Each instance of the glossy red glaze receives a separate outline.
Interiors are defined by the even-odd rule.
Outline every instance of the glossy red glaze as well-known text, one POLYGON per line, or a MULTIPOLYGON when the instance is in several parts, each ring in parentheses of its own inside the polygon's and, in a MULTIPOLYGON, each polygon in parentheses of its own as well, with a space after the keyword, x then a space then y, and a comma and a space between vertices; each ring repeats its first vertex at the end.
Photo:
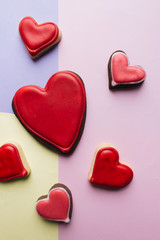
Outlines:
POLYGON ((70 206, 70 199, 68 193, 62 188, 53 188, 49 193, 47 197, 43 199, 37 201, 36 205, 36 209, 39 215, 44 218, 49 220, 56 221, 70 222, 69 216, 70 206))
POLYGON ((59 34, 59 30, 56 24, 51 22, 43 23, 44 24, 39 24, 31 17, 26 17, 22 19, 19 25, 19 32, 22 39, 29 53, 32 57, 35 57, 38 53, 47 48, 55 43, 57 39, 59 34))
POLYGON ((16 146, 10 143, 7 143, 0 147, 0 181, 4 181, 9 180, 16 178, 23 177, 27 175, 28 175, 28 173, 26 169, 24 167, 18 150, 16 146))
POLYGON ((90 179, 90 182, 96 185, 99 185, 104 187, 113 188, 118 188, 122 187, 126 185, 131 181, 133 177, 133 173, 131 169, 127 166, 123 164, 119 163, 119 155, 116 149, 112 147, 102 147, 97 153, 95 159, 92 175, 90 179))
POLYGON ((114 81, 116 85, 117 84, 135 84, 144 81, 146 75, 144 70, 139 66, 128 66, 128 60, 126 54, 123 52, 115 52, 112 56, 111 66, 112 74, 112 81, 114 81))
POLYGON ((14 110, 20 120, 27 129, 40 138, 56 147, 63 152, 69 152, 75 143, 77 139, 83 120, 85 112, 86 104, 86 98, 84 86, 80 78, 74 73, 67 71, 61 71, 63 72, 58 72, 51 77, 48 82, 44 89, 36 86, 29 86, 23 87, 17 91, 15 95, 13 100, 14 110))

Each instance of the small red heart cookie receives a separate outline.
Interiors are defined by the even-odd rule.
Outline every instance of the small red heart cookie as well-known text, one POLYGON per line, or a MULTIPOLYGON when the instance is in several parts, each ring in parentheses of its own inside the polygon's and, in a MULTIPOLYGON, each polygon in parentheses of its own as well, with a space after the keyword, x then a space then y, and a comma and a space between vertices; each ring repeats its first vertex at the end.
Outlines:
POLYGON ((78 75, 72 72, 66 71, 61 71, 53 75, 49 80, 44 89, 37 86, 26 86, 19 89, 16 93, 13 99, 13 109, 16 115, 23 125, 40 140, 43 140, 44 143, 49 143, 53 148, 53 146, 57 148, 62 152, 66 153, 72 150, 78 142, 82 133, 83 128, 85 119, 86 102, 86 98, 84 85, 82 81, 78 75))
POLYGON ((30 55, 32 58, 36 58, 43 54, 45 51, 49 49, 60 41, 61 37, 61 33, 58 27, 55 23, 50 22, 42 23, 44 24, 39 24, 31 17, 26 17, 22 19, 19 25, 19 32, 23 42, 30 55))
POLYGON ((17 144, 10 143, 6 143, 0 147, 0 181, 5 181, 17 178, 19 178, 27 176, 30 174, 30 168, 26 160, 22 150, 20 146, 17 144))
POLYGON ((110 89, 115 88, 130 86, 136 85, 142 83, 145 79, 146 74, 142 67, 138 66, 128 66, 128 59, 126 53, 122 51, 115 51, 111 56, 108 65, 109 83, 109 87, 110 89))
POLYGON ((90 169, 89 176, 89 181, 94 184, 97 185, 108 188, 120 188, 130 183, 133 177, 133 171, 127 166, 123 164, 119 163, 119 155, 116 149, 108 145, 101 145, 103 146, 99 146, 95 154, 95 156, 90 169))
POLYGON ((38 214, 42 217, 48 220, 69 223, 71 218, 72 212, 72 196, 71 192, 65 185, 61 184, 57 183, 59 184, 55 184, 50 190, 48 194, 49 195, 42 196, 37 200, 36 205, 36 209, 38 214))

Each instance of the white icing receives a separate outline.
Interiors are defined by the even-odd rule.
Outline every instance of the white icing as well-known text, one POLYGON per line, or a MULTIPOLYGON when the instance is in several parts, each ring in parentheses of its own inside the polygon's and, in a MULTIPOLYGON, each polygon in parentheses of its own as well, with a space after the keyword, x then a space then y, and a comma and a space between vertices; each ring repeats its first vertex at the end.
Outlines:
POLYGON ((119 85, 125 85, 128 84, 126 85, 132 84, 130 85, 134 84, 132 85, 137 84, 142 82, 146 79, 144 77, 142 80, 134 82, 124 83, 116 83, 116 82, 112 80, 111 83, 111 84, 113 87, 119 85))

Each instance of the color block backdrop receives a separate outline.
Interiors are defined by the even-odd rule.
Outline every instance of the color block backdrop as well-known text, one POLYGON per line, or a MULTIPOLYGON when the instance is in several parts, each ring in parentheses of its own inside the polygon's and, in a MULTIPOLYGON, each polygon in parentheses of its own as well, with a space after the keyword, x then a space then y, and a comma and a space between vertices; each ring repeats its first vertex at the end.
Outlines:
POLYGON ((18 142, 22 147, 25 155, 30 165, 32 171, 30 176, 26 179, 17 181, 10 183, 0 183, 0 226, 1 238, 5 240, 9 239, 26 240, 30 239, 49 240, 53 239, 58 240, 58 224, 53 224, 42 219, 36 214, 35 205, 36 200, 42 195, 47 194, 52 185, 58 182, 58 155, 44 147, 31 137, 25 129, 21 125, 13 114, 7 114, 12 112, 11 103, 15 92, 21 87, 27 85, 37 85, 44 87, 50 76, 58 70, 58 48, 53 48, 45 57, 35 61, 31 59, 21 40, 18 31, 18 25, 22 18, 26 16, 33 16, 37 22, 42 23, 46 21, 52 21, 57 23, 58 19, 58 2, 54 0, 46 2, 42 0, 28 1, 24 1, 23 3, 19 0, 11 1, 7 0, 1 3, 0 14, 0 30, 1 34, 0 41, 0 80, 1 84, 0 103, 0 112, 6 112, 0 114, 0 144, 10 141, 18 142))
MULTIPOLYGON (((154 235, 154 240, 159 240, 160 230, 159 231, 160 213, 159 203, 160 195, 160 162, 159 143, 160 139, 159 128, 160 116, 159 105, 160 99, 159 90, 160 86, 159 75, 160 51, 159 14, 160 4, 158 0, 152 1, 136 0, 128 2, 127 0, 98 1, 84 0, 79 1, 69 0, 28 1, 24 3, 18 0, 12 1, 6 0, 1 5, 0 14, 0 27, 1 31, 0 46, 0 61, 1 65, 0 72, 1 89, 0 100, 0 111, 12 113, 11 104, 12 98, 16 90, 22 86, 32 84, 44 87, 50 76, 59 70, 72 70, 81 76, 85 84, 87 97, 87 114, 85 127, 81 140, 71 157, 57 156, 58 166, 57 179, 68 186, 72 191, 74 204, 72 221, 67 225, 60 223, 58 239, 63 240, 97 239, 150 240, 154 235), (134 170, 134 178, 130 185, 120 191, 109 191, 102 189, 94 188, 87 180, 90 166, 97 146, 106 142, 115 146, 119 152, 121 162, 128 164, 134 170), (30 58, 18 34, 18 25, 21 19, 28 14, 40 23, 50 21, 57 22, 62 32, 62 39, 59 45, 35 62, 30 58), (145 82, 140 88, 132 90, 111 92, 108 88, 108 77, 107 66, 110 55, 118 48, 126 52, 132 65, 140 65, 147 71, 147 77, 145 82)), ((54 239, 51 231, 48 239, 54 239)), ((0 134, 4 127, 0 124, 0 134)), ((1 224, 4 218, 0 218, 1 224)))

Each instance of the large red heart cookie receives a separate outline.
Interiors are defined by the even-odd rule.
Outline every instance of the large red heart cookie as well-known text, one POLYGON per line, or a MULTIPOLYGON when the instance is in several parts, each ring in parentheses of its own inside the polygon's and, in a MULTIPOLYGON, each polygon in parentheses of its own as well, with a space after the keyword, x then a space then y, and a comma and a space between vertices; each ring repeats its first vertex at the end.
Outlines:
POLYGON ((109 83, 109 87, 110 89, 115 88, 123 87, 127 86, 131 86, 136 85, 142 83, 145 79, 146 74, 144 70, 139 66, 129 66, 128 61, 127 55, 122 51, 115 51, 111 56, 108 65, 109 83))
POLYGON ((48 194, 49 195, 42 196, 37 200, 36 205, 36 209, 38 214, 42 217, 48 220, 54 221, 63 222, 67 223, 70 222, 72 211, 72 196, 71 192, 65 185, 61 184, 55 184, 50 190, 48 194))
POLYGON ((31 17, 26 17, 22 19, 19 25, 19 32, 23 42, 31 57, 34 58, 38 57, 44 52, 59 42, 61 38, 61 33, 58 27, 55 23, 50 22, 42 23, 44 24, 39 24, 31 17))
POLYGON ((129 184, 133 177, 133 171, 127 166, 119 162, 119 155, 116 149, 108 145, 99 146, 96 152, 95 155, 89 174, 89 181, 94 184, 97 185, 104 187, 111 188, 120 188, 128 184, 129 184))
POLYGON ((30 172, 30 168, 25 158, 21 148, 18 144, 8 143, 6 143, 0 147, 0 181, 4 181, 27 176, 30 172))
POLYGON ((84 124, 85 117, 86 101, 85 89, 83 84, 79 76, 72 72, 66 71, 61 71, 53 75, 49 80, 45 88, 44 89, 37 86, 26 86, 19 89, 16 93, 13 99, 13 109, 16 115, 25 127, 32 133, 37 137, 53 146, 57 148, 63 152, 69 152, 77 144, 82 132, 84 124))

